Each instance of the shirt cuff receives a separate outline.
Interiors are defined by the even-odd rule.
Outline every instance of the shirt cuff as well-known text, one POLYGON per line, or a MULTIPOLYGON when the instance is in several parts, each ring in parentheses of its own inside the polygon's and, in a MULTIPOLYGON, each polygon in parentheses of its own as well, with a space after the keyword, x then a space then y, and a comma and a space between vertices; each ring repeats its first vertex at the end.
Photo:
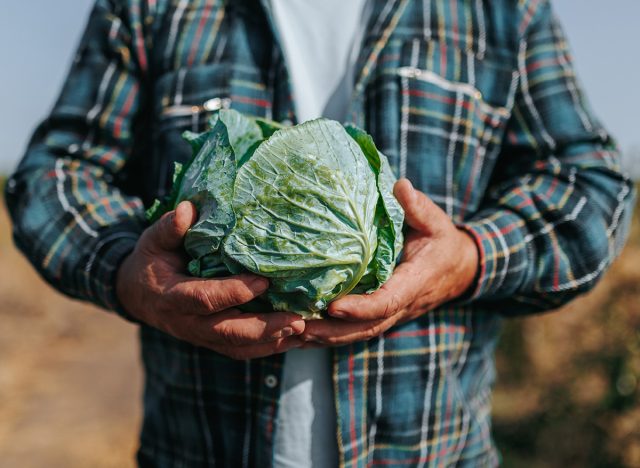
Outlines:
POLYGON ((141 233, 141 228, 133 223, 128 223, 102 233, 89 259, 85 269, 88 293, 92 301, 103 308, 113 311, 130 322, 138 322, 128 314, 118 299, 116 292, 116 276, 121 263, 134 248, 141 233))
POLYGON ((469 301, 480 299, 495 299, 507 297, 517 292, 524 280, 526 274, 529 255, 527 251, 531 244, 526 242, 524 220, 511 212, 498 210, 493 212, 483 212, 470 221, 457 226, 466 231, 475 240, 479 255, 479 270, 475 288, 468 296, 469 301))

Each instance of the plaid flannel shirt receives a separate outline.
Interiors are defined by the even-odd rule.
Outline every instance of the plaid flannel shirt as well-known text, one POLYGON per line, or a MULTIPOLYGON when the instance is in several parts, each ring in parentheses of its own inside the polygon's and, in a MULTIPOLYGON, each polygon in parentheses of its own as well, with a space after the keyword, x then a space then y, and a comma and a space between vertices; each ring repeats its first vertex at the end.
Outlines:
MULTIPOLYGON (((476 289, 466 302, 441 307, 372 340, 332 349, 340 466, 490 466, 498 460, 490 432, 490 396, 494 373, 493 353, 502 317, 551 309, 592 288, 624 243, 634 190, 620 171, 615 145, 591 112, 577 82, 567 44, 547 0, 376 0, 359 59, 350 119, 370 132, 398 175, 408 177, 476 238, 482 263, 476 289)), ((226 105, 246 113, 295 122, 287 72, 269 16, 258 0, 98 0, 61 94, 49 117, 37 129, 25 156, 7 186, 7 201, 14 223, 15 241, 43 276, 63 293, 117 310, 113 279, 119 263, 131 250, 144 226, 143 206, 168 190, 172 161, 189 158, 190 148, 179 140, 183 129, 202 130, 211 111, 226 105)), ((138 462, 143 466, 271 466, 282 356, 241 362, 192 346, 142 324, 141 342, 146 378, 143 427, 138 462)))

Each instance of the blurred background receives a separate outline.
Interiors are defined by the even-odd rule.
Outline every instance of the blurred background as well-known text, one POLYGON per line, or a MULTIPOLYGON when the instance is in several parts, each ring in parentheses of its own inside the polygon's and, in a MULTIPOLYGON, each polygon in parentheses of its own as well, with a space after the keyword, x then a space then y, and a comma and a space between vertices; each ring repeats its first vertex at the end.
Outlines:
MULTIPOLYGON (((136 328, 105 312, 61 296, 41 281, 12 245, 4 202, 0 207, 0 467, 132 467, 141 413, 140 396, 142 381, 136 343, 136 328)), ((507 466, 526 467, 640 467, 640 223, 636 214, 629 243, 607 276, 593 292, 556 313, 507 321, 497 358, 499 380, 494 397, 494 433, 507 466)), ((35 124, 46 115, 60 87, 91 6, 92 0, 36 0, 28 2, 3 2, 0 6, 0 89, 0 187, 17 162, 35 124)), ((623 152, 625 167, 637 181, 640 177, 640 131, 637 111, 640 107, 640 62, 638 58, 640 5, 639 0, 555 0, 556 11, 565 25, 581 79, 596 113, 616 137, 623 152)))

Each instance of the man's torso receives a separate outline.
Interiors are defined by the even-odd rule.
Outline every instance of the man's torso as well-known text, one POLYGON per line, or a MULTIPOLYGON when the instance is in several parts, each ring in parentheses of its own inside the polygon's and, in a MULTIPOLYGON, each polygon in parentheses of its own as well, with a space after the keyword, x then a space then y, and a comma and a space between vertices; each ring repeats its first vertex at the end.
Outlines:
MULTIPOLYGON (((375 1, 356 67, 356 87, 346 119, 368 130, 399 176, 406 176, 459 223, 476 211, 492 175, 510 111, 517 77, 518 29, 527 12, 515 2, 432 1, 380 0, 375 1)), ((490 436, 490 388, 494 378, 493 352, 500 319, 465 306, 441 308, 414 321, 394 328, 377 339, 331 350, 340 461, 343 466, 363 466, 373 462, 400 465, 495 464, 496 457, 490 436)), ((273 26, 258 0, 238 2, 157 2, 145 31, 151 59, 147 119, 144 123, 145 149, 132 159, 129 180, 140 181, 135 172, 151 174, 141 196, 148 201, 163 194, 170 186, 172 161, 186 161, 191 149, 179 139, 183 130, 202 131, 212 112, 227 105, 244 113, 296 123, 296 116, 284 58, 272 34, 273 26)), ((144 326, 141 332, 147 382, 140 462, 152 459, 162 467, 181 462, 189 466, 236 465, 268 466, 271 462, 282 375, 282 355, 240 363, 179 341, 144 326)))

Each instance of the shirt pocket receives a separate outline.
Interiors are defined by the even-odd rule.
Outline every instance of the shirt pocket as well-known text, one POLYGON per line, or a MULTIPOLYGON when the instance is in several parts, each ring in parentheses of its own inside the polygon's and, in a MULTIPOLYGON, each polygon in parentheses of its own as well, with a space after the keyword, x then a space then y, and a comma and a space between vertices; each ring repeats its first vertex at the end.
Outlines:
POLYGON ((169 192, 172 184, 173 166, 174 162, 185 163, 192 157, 191 147, 183 140, 182 135, 184 131, 202 132, 208 128, 208 122, 214 113, 221 109, 231 108, 248 115, 263 117, 271 117, 271 104, 270 93, 264 84, 259 70, 249 66, 216 63, 197 66, 167 73, 158 80, 155 87, 152 122, 151 142, 153 157, 155 197, 163 197, 169 192))
POLYGON ((498 57, 488 53, 481 59, 471 51, 465 51, 445 43, 415 39, 403 43, 400 53, 400 60, 394 76, 399 90, 399 103, 395 104, 399 112, 397 167, 398 175, 410 178, 415 186, 426 193, 456 221, 461 221, 477 209, 486 188, 500 148, 507 122, 510 117, 518 77, 515 57, 498 57))

